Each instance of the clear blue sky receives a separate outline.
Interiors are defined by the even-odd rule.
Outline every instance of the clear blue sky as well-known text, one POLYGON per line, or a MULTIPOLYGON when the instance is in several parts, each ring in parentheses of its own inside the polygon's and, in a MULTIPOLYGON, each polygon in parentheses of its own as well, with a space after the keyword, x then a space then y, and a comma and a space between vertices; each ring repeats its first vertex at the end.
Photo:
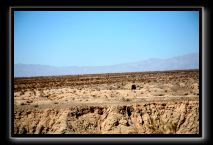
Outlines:
POLYGON ((199 52, 199 15, 198 11, 15 11, 14 20, 14 63, 35 64, 58 66, 100 66, 132 62, 153 58, 168 58, 195 52, 199 52))

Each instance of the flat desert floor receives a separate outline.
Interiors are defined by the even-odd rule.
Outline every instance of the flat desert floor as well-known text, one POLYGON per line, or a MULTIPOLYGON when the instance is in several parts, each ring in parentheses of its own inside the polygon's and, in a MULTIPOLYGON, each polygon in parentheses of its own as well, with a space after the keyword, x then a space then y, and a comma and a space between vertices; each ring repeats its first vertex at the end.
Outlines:
POLYGON ((14 78, 14 134, 199 134, 199 70, 188 70, 186 71, 151 72, 131 73, 97 74, 91 75, 61 76, 51 77, 14 78))

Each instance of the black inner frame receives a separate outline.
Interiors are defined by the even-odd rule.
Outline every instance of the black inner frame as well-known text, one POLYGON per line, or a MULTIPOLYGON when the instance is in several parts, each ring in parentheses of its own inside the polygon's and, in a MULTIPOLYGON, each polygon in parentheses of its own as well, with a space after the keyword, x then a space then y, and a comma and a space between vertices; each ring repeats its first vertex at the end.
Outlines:
POLYGON ((11 87, 11 105, 12 106, 8 105, 10 110, 11 108, 11 113, 8 119, 11 123, 11 126, 8 128, 11 129, 11 137, 55 137, 71 137, 79 137, 79 139, 82 137, 106 137, 104 138, 111 137, 122 137, 126 138, 127 137, 136 138, 141 137, 139 138, 148 137, 177 137, 175 138, 184 137, 193 137, 197 138, 198 137, 202 137, 203 134, 202 129, 202 124, 203 120, 202 115, 202 103, 203 99, 202 92, 202 43, 202 8, 168 8, 163 8, 135 7, 110 7, 104 6, 106 7, 90 7, 92 8, 87 7, 83 7, 77 8, 73 7, 69 8, 11 8, 11 55, 11 87), (199 134, 14 134, 14 11, 199 11, 199 134), (11 116, 11 121, 10 119, 11 116))

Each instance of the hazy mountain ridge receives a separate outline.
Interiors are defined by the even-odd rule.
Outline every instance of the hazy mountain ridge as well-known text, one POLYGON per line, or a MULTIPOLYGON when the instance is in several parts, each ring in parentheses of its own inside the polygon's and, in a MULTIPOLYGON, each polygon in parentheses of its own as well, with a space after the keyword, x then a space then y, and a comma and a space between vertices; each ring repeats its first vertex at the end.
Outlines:
POLYGON ((23 64, 15 64, 14 67, 14 77, 21 77, 42 76, 49 76, 66 75, 83 74, 104 73, 125 72, 133 72, 154 71, 174 70, 191 69, 199 69, 199 54, 197 53, 186 54, 188 55, 179 56, 167 59, 153 59, 145 60, 137 62, 119 64, 115 65, 107 66, 103 66, 79 67, 75 66, 67 67, 57 67, 45 65, 23 64))

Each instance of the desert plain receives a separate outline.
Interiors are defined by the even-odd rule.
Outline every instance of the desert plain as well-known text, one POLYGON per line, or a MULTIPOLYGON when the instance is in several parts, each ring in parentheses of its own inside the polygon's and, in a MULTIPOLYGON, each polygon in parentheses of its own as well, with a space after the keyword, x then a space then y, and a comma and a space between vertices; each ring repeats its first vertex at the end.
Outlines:
POLYGON ((150 72, 120 73, 98 74, 91 74, 67 76, 61 76, 14 78, 14 91, 13 104, 14 122, 13 126, 14 134, 199 134, 199 70, 180 70, 178 71, 150 72))

